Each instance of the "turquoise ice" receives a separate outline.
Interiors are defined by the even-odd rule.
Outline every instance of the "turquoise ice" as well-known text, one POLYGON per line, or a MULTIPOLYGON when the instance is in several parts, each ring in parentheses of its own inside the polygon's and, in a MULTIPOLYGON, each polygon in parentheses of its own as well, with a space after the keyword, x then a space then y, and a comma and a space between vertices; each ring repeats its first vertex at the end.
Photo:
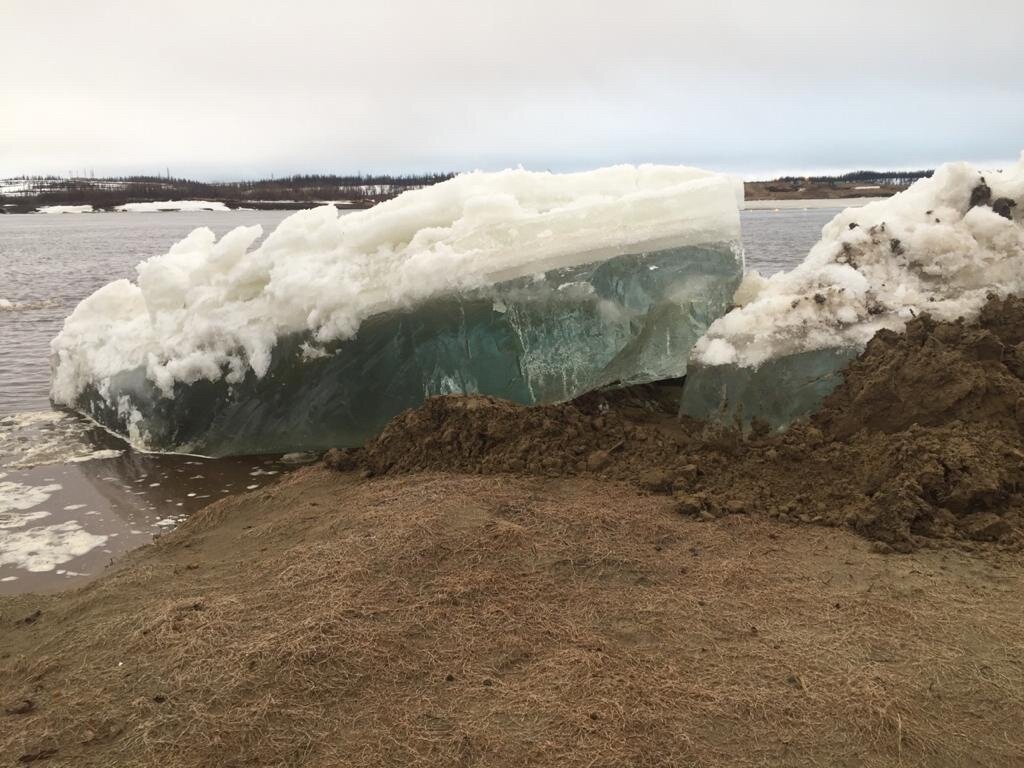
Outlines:
POLYGON ((691 347, 714 319, 727 311, 743 270, 737 245, 724 242, 624 255, 430 299, 408 308, 390 310, 364 320, 354 338, 318 346, 311 357, 311 334, 293 334, 277 340, 268 370, 261 378, 250 372, 238 383, 230 384, 223 378, 176 384, 172 397, 163 396, 141 367, 113 375, 103 392, 91 385, 84 390, 76 406, 116 432, 138 438, 149 448, 227 455, 357 446, 376 434, 391 417, 435 394, 480 392, 527 404, 560 402, 594 389, 684 376, 691 347))
POLYGON ((841 369, 861 351, 853 346, 807 351, 772 359, 757 366, 746 367, 732 364, 712 365, 691 361, 681 403, 680 413, 697 419, 747 427, 755 417, 767 422, 774 429, 782 428, 799 418, 812 414, 841 381, 841 369))

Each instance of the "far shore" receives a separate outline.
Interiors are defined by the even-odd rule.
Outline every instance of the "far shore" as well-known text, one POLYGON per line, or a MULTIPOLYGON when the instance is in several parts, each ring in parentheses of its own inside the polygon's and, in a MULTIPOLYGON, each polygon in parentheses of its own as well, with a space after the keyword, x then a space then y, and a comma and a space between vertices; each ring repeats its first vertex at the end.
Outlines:
MULTIPOLYGON (((769 199, 746 199, 744 205, 744 210, 840 209, 850 207, 859 207, 881 199, 877 197, 836 198, 791 198, 769 199)), ((212 206, 207 209, 186 209, 191 211, 200 210, 225 211, 238 210, 301 210, 333 203, 339 210, 362 210, 370 208, 375 203, 367 202, 325 201, 246 201, 243 205, 233 201, 208 201, 212 206)), ((0 207, 0 214, 44 214, 127 213, 116 209, 85 205, 79 206, 8 205, 0 207), (46 211, 47 207, 67 209, 46 211)), ((169 203, 167 208, 158 208, 145 212, 173 213, 182 211, 169 203)), ((156 207, 160 201, 154 201, 156 207)))
MULTIPOLYGON (((211 207, 204 209, 217 211, 232 210, 301 210, 333 203, 339 210, 360 210, 372 207, 375 203, 371 201, 295 201, 291 200, 269 201, 240 201, 208 200, 211 207)), ((98 205, 86 203, 78 205, 41 205, 36 202, 29 203, 8 203, 0 206, 0 214, 32 214, 111 213, 125 213, 138 212, 118 210, 117 206, 98 205), (67 209, 63 210, 46 211, 45 208, 67 209)), ((179 212, 183 209, 174 206, 173 201, 138 201, 147 205, 152 204, 156 209, 147 212, 179 212), (165 202, 168 207, 160 207, 165 202)), ((192 208, 187 210, 205 210, 192 208)))
POLYGON ((881 199, 876 197, 859 197, 854 198, 802 199, 766 199, 746 200, 744 204, 744 210, 781 210, 804 209, 827 209, 831 208, 840 209, 851 207, 860 207, 881 199))

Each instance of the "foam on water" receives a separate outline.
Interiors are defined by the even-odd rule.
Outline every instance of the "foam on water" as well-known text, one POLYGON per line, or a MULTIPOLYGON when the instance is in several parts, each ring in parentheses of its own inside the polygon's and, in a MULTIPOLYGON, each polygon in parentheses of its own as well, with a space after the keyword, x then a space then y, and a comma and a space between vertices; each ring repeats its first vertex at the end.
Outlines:
POLYGON ((47 464, 57 464, 67 462, 82 462, 119 456, 123 453, 123 448, 97 446, 94 437, 96 426, 77 414, 51 410, 17 413, 0 417, 0 466, 12 468, 26 468, 47 464))
POLYGON ((27 510, 46 502, 53 494, 61 489, 61 485, 56 483, 40 486, 32 486, 5 480, 6 474, 0 474, 0 514, 8 513, 14 511, 27 510))
POLYGON ((59 524, 32 527, 21 530, 7 530, 0 538, 0 566, 11 565, 32 572, 52 571, 57 567, 106 544, 110 536, 90 534, 76 521, 67 521, 59 524))
POLYGON ((4 298, 0 298, 0 312, 19 312, 36 310, 50 308, 58 305, 60 303, 53 300, 45 299, 22 301, 16 301, 4 298))

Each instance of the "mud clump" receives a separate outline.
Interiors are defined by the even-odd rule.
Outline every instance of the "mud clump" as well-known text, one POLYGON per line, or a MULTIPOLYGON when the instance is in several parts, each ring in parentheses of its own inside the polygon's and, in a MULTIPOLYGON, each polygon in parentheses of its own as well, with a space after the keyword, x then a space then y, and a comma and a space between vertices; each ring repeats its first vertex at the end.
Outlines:
POLYGON ((936 545, 1021 547, 1024 511, 1024 300, 991 297, 975 322, 937 322, 926 316, 911 321, 903 334, 882 330, 844 371, 844 380, 812 417, 776 434, 760 427, 744 433, 734 428, 677 418, 678 382, 591 394, 570 403, 530 408, 482 396, 441 396, 395 418, 378 438, 359 451, 331 454, 328 463, 339 469, 361 468, 369 474, 391 474, 422 470, 559 476, 589 474, 632 482, 650 494, 674 494, 681 514, 707 521, 731 514, 764 514, 784 522, 845 526, 895 552, 936 545))
POLYGON ((380 435, 364 448, 358 459, 375 474, 431 469, 472 473, 512 473, 557 476, 587 473, 607 474, 612 477, 638 477, 647 470, 657 470, 658 480, 647 479, 663 491, 675 482, 670 473, 680 450, 677 442, 660 425, 674 410, 674 403, 665 403, 656 387, 589 395, 566 404, 527 407, 491 397, 451 395, 432 398, 419 408, 404 412, 391 421, 380 435))
POLYGON ((1024 302, 1014 298, 1003 300, 992 298, 975 323, 938 323, 925 316, 911 321, 903 334, 880 330, 859 358, 850 362, 844 372, 844 382, 825 401, 821 410, 811 420, 834 437, 845 438, 862 429, 891 433, 907 430, 911 425, 938 426, 960 421, 969 424, 1001 427, 1013 431, 1018 426, 1024 392, 1024 302))

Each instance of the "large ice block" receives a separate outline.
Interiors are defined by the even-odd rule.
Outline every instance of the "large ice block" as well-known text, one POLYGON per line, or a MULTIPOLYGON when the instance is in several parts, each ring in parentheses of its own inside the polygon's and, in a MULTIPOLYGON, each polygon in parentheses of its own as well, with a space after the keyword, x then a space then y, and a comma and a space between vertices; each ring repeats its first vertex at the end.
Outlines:
POLYGON ((744 367, 733 364, 713 365, 691 362, 681 401, 680 413, 694 418, 747 427, 755 416, 777 429, 813 412, 841 381, 841 368, 859 353, 858 348, 844 347, 808 351, 769 360, 756 367, 744 367))
POLYGON ((298 450, 358 444, 377 433, 392 416, 434 394, 460 392, 496 395, 523 403, 556 402, 602 387, 684 376, 690 349, 712 321, 727 310, 744 269, 739 243, 737 185, 731 180, 690 169, 620 168, 580 175, 567 187, 564 177, 516 172, 459 176, 465 189, 445 189, 452 181, 372 209, 354 222, 331 211, 309 212, 298 223, 287 219, 263 246, 248 254, 248 234, 230 233, 218 243, 195 234, 165 257, 140 265, 139 287, 123 281, 108 286, 81 304, 54 343, 54 400, 76 407, 142 447, 217 455, 298 450))

